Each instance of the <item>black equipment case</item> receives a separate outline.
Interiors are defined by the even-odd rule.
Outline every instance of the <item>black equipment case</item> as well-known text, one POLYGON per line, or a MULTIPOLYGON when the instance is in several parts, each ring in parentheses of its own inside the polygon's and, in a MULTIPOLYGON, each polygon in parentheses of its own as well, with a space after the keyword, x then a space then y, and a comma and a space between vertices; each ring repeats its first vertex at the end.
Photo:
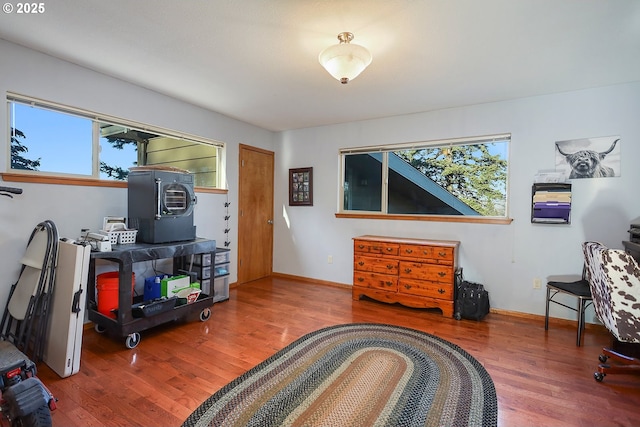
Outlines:
POLYGON ((454 318, 457 320, 463 319, 474 320, 482 320, 490 311, 489 295, 482 284, 467 281, 463 279, 462 268, 459 268, 456 272, 456 278, 455 280, 456 288, 455 292, 456 294, 454 306, 454 318))

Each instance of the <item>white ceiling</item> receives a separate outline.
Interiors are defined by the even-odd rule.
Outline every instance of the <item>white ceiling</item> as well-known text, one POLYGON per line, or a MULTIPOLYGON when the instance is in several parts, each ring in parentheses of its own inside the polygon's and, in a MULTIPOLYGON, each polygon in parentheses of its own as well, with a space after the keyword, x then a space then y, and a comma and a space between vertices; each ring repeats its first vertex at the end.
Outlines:
POLYGON ((57 0, 44 2, 44 14, 0 13, 0 38, 11 41, 261 127, 276 131, 398 115, 630 82, 640 80, 640 0, 214 0, 57 0), (348 30, 356 35, 353 42, 367 47, 373 54, 373 63, 357 78, 345 86, 335 80, 318 64, 318 52, 337 41, 337 33, 348 30))

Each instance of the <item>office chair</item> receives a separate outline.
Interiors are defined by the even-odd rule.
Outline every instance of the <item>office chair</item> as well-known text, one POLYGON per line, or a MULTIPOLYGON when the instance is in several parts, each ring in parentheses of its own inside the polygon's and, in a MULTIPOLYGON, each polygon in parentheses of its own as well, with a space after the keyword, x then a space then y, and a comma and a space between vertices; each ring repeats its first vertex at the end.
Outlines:
POLYGON ((635 354, 631 354, 629 350, 637 353, 640 343, 640 268, 634 258, 623 250, 610 249, 598 242, 584 242, 583 249, 593 301, 593 305, 597 316, 604 325, 614 336, 612 348, 603 348, 603 352, 599 358, 600 363, 594 375, 596 381, 601 382, 606 374, 640 374, 640 361, 635 354), (627 354, 623 354, 617 349, 624 347, 627 354), (617 363, 613 364, 606 363, 610 359, 617 363))

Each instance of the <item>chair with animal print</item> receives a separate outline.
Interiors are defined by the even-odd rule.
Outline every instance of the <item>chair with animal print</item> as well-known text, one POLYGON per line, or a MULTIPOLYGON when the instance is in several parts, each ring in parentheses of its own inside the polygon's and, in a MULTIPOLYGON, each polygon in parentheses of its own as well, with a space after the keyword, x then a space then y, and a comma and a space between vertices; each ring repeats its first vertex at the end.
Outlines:
POLYGON ((599 356, 600 363, 594 376, 597 381, 601 382, 606 374, 640 374, 640 361, 638 357, 640 346, 640 268, 634 258, 623 250, 615 249, 610 249, 598 242, 584 242, 583 249, 593 301, 593 305, 597 316, 607 329, 613 334, 614 338, 611 348, 603 348, 603 354, 599 356), (610 360, 616 363, 606 363, 610 360))

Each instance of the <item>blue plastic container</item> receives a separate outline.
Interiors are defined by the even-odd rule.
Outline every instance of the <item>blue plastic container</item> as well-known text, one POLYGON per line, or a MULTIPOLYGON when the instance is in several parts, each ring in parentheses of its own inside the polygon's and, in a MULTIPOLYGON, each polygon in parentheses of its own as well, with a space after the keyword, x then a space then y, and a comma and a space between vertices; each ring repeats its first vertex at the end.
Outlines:
POLYGON ((144 301, 148 301, 156 299, 161 297, 161 285, 160 280, 167 275, 160 275, 158 276, 149 277, 145 278, 144 293, 144 301))

